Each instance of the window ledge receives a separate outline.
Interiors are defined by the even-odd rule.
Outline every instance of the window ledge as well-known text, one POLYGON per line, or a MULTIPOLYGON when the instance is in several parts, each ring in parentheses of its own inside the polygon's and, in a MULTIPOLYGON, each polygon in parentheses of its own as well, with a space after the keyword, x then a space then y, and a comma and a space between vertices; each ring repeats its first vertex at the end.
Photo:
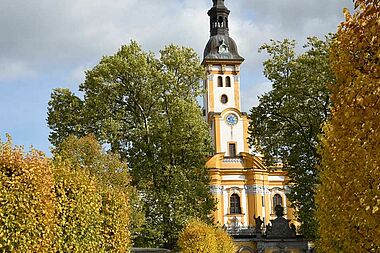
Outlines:
POLYGON ((237 213, 235 214, 226 214, 227 217, 238 216, 243 216, 246 214, 244 213, 237 213))

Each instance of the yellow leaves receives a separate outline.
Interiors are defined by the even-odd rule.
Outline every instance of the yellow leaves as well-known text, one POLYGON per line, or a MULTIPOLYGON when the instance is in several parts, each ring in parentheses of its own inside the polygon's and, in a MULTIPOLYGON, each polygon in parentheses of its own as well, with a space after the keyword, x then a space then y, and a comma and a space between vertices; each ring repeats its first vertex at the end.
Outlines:
POLYGON ((234 244, 231 237, 224 231, 219 228, 212 227, 199 220, 195 219, 195 220, 190 221, 180 234, 178 240, 177 244, 181 250, 182 253, 235 253, 237 249, 234 244))
POLYGON ((349 8, 344 8, 343 11, 343 13, 347 22, 348 21, 351 19, 351 15, 348 9, 349 8))
POLYGON ((358 8, 356 13, 352 17, 346 9, 346 21, 341 24, 332 48, 331 64, 337 77, 337 83, 332 89, 332 100, 334 105, 332 117, 323 129, 324 135, 321 141, 322 145, 320 152, 322 157, 321 184, 318 188, 316 201, 318 205, 317 215, 319 219, 321 239, 319 243, 321 252, 351 252, 353 248, 361 252, 380 251, 380 225, 378 221, 380 217, 379 206, 380 186, 380 134, 379 130, 380 122, 379 118, 380 104, 380 83, 378 73, 378 60, 375 56, 379 49, 378 37, 380 5, 372 0, 365 1, 355 1, 358 8), (357 245, 361 245, 358 250, 357 245))
POLYGON ((25 156, 22 147, 13 147, 9 138, 7 143, 0 142, 0 222, 2 225, 0 228, 0 240, 1 242, 0 251, 25 252, 49 252, 54 251, 55 224, 54 195, 52 191, 53 184, 52 173, 49 160, 40 152, 32 150, 25 156))
MULTIPOLYGON (((128 193, 101 183, 85 169, 74 169, 73 163, 59 158, 54 164, 39 151, 33 150, 25 155, 21 147, 13 147, 11 142, 4 143, 0 142, 0 252, 121 252, 128 252, 131 245, 129 228, 128 230, 130 210, 128 193), (102 194, 109 194, 111 197, 107 204, 108 213, 101 212, 103 204, 102 194), (103 234, 107 231, 114 231, 112 236, 103 234)), ((89 167, 95 165, 88 162, 89 167)))

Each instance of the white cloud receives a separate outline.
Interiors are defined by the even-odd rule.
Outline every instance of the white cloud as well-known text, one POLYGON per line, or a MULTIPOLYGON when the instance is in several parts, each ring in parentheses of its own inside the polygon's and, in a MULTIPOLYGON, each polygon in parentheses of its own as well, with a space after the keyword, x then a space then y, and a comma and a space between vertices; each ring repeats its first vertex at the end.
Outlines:
MULTIPOLYGON (((156 53, 166 45, 172 43, 192 47, 202 56, 204 47, 209 37, 209 24, 207 12, 212 5, 211 0, 86 0, 0 0, 0 94, 15 89, 13 85, 17 84, 22 87, 23 95, 18 91, 13 93, 9 101, 23 101, 30 111, 46 114, 48 95, 54 87, 71 87, 77 94, 77 87, 83 80, 83 71, 97 64, 102 56, 114 54, 121 45, 128 43, 132 39, 138 41, 145 50, 150 50, 156 53)), ((296 39, 301 46, 309 35, 322 36, 329 32, 335 32, 338 24, 343 19, 342 8, 352 6, 352 0, 225 0, 226 6, 231 10, 230 19, 230 34, 237 44, 241 55, 246 59, 242 67, 241 87, 243 110, 248 111, 252 106, 257 104, 257 95, 269 90, 270 86, 262 75, 262 62, 268 56, 264 53, 260 54, 256 50, 271 39, 281 40, 285 38, 296 39)), ((44 116, 28 114, 23 117, 4 120, 0 120, 0 125, 6 129, 6 124, 13 120, 20 125, 37 129, 46 124, 44 116), (38 118, 38 124, 30 125, 32 116, 38 118)), ((33 133, 36 139, 46 139, 46 129, 44 133, 33 133)), ((5 104, 0 102, 0 108, 6 108, 5 104)), ((6 113, 0 110, 0 116, 6 113)), ((13 105, 14 109, 19 105, 13 105)))
MULTIPOLYGON (((105 54, 113 54, 121 44, 127 43, 132 39, 137 40, 146 49, 157 52, 166 45, 170 43, 181 44, 195 48, 199 53, 203 53, 203 48, 207 41, 209 29, 207 11, 212 6, 212 1, 172 0, 153 1, 149 0, 73 0, 57 1, 47 0, 33 1, 11 0, 2 0, 2 12, 0 16, 0 28, 2 35, 0 42, 0 63, 7 59, 15 61, 23 61, 27 65, 33 65, 41 71, 45 70, 46 66, 53 68, 70 67, 74 69, 86 62, 95 61, 105 54)), ((335 31, 338 23, 342 18, 341 8, 350 4, 350 0, 281 0, 243 0, 241 1, 226 1, 226 5, 231 9, 231 34, 238 44, 241 53, 250 69, 260 67, 263 57, 257 54, 257 48, 265 42, 272 38, 281 39, 288 37, 303 41, 310 35, 322 35, 326 33, 335 31)))
POLYGON ((18 61, 3 61, 5 62, 0 62, 0 81, 8 81, 13 80, 17 78, 24 78, 22 79, 29 78, 35 78, 38 74, 30 67, 24 62, 18 61))
POLYGON ((258 96, 265 93, 270 91, 272 87, 270 82, 259 82, 261 83, 256 83, 249 86, 241 90, 242 104, 242 111, 249 112, 253 106, 258 106, 259 102, 258 96))

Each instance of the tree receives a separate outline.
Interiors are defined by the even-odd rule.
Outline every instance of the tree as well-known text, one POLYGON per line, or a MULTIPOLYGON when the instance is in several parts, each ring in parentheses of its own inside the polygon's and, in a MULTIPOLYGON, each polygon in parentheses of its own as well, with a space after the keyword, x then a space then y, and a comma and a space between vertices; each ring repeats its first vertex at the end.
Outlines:
POLYGON ((316 223, 314 215, 315 210, 314 195, 314 187, 317 182, 317 166, 320 162, 320 158, 317 152, 318 136, 321 132, 321 125, 329 115, 329 93, 327 89, 327 84, 334 83, 334 77, 330 70, 328 59, 329 53, 329 37, 324 42, 315 38, 308 38, 308 43, 304 46, 307 50, 302 54, 296 57, 295 48, 295 42, 286 39, 282 42, 278 41, 263 45, 260 50, 266 50, 271 57, 264 62, 264 74, 272 83, 272 90, 259 98, 259 105, 251 109, 249 130, 251 136, 249 141, 256 151, 264 155, 264 159, 269 166, 279 161, 283 163, 283 169, 287 171, 290 178, 290 192, 288 196, 297 212, 298 219, 301 223, 301 233, 312 239, 316 237, 316 223))
POLYGON ((214 227, 196 219, 190 221, 182 231, 179 236, 179 238, 177 243, 182 253, 235 253, 237 249, 233 242, 232 238, 224 231, 222 229, 214 227))
POLYGON ((54 188, 54 184, 50 161, 40 152, 33 149, 25 155, 22 147, 12 147, 12 142, 9 136, 8 142, 4 143, 0 141, 0 252, 54 252, 56 249, 54 242, 57 233, 56 226, 56 217, 54 188))
POLYGON ((379 58, 380 46, 379 37, 380 3, 376 0, 354 0, 356 11, 352 17, 347 10, 344 11, 346 20, 341 23, 331 49, 331 64, 337 78, 337 84, 330 87, 333 106, 331 113, 331 118, 325 126, 320 151, 322 158, 322 165, 320 169, 320 184, 316 199, 318 206, 317 216, 320 224, 320 232, 319 249, 323 252, 380 252, 380 211, 380 162, 379 158, 380 136, 379 126, 380 98, 380 77, 379 58))
POLYGON ((137 187, 139 195, 143 201, 146 220, 143 231, 135 240, 135 246, 164 246, 170 248, 174 246, 179 233, 190 217, 199 217, 204 220, 209 220, 208 215, 214 207, 214 201, 209 192, 209 178, 207 170, 204 168, 205 160, 210 150, 210 139, 207 125, 195 98, 203 92, 199 81, 203 75, 203 69, 197 56, 192 49, 171 45, 162 50, 160 58, 156 59, 153 54, 144 52, 135 41, 129 45, 123 46, 115 55, 104 57, 96 67, 86 73, 86 81, 79 86, 84 95, 84 100, 80 99, 67 90, 58 89, 53 91, 52 98, 49 103, 48 123, 51 129, 50 140, 54 145, 58 145, 62 139, 70 134, 81 136, 91 133, 103 144, 110 147, 111 151, 119 154, 128 164, 132 179, 132 184, 137 187), (66 120, 65 115, 76 114, 72 120, 66 120))

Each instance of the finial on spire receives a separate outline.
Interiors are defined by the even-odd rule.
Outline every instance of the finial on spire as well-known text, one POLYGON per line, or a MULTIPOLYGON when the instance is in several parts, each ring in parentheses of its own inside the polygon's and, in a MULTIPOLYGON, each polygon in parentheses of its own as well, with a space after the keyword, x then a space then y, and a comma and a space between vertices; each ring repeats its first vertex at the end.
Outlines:
POLYGON ((213 5, 216 6, 220 7, 224 7, 224 0, 213 0, 213 5))

